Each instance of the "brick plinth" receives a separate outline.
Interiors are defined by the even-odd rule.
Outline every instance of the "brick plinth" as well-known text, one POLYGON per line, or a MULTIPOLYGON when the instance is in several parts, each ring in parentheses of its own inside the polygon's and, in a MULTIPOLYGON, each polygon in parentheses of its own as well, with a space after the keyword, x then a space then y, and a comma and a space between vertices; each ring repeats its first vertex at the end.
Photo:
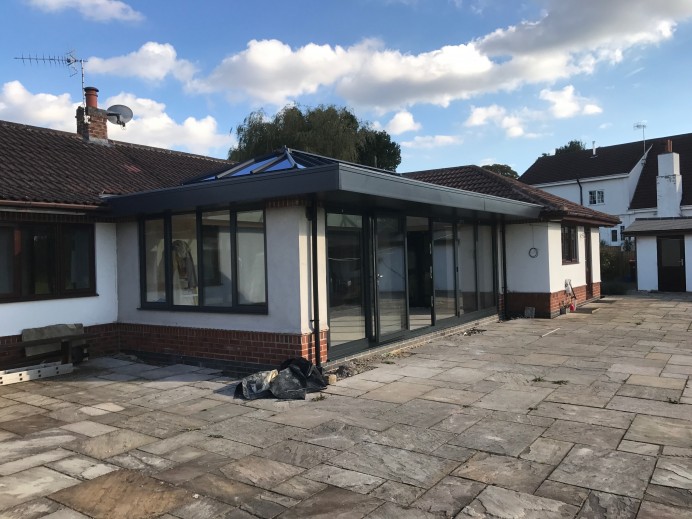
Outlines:
MULTIPOLYGON (((506 301, 501 296, 501 309, 505 307, 506 302, 507 317, 519 316, 523 316, 525 307, 531 307, 535 308, 535 317, 550 318, 560 315, 560 308, 563 306, 568 306, 574 301, 563 291, 551 293, 527 293, 511 292, 507 294, 506 301)), ((575 304, 582 304, 588 300, 599 298, 601 293, 600 288, 600 283, 592 283, 592 296, 587 299, 587 285, 573 287, 576 298, 575 304)))
MULTIPOLYGON (((252 372, 276 366, 288 358, 303 357, 315 363, 314 334, 289 334, 176 327, 114 323, 85 327, 85 333, 94 337, 89 342, 89 357, 95 357, 124 352, 161 362, 180 362, 221 367, 238 372, 252 372)), ((0 369, 20 364, 25 361, 20 335, 0 337, 0 369)), ((320 361, 325 362, 327 358, 327 331, 322 331, 320 339, 320 361)))

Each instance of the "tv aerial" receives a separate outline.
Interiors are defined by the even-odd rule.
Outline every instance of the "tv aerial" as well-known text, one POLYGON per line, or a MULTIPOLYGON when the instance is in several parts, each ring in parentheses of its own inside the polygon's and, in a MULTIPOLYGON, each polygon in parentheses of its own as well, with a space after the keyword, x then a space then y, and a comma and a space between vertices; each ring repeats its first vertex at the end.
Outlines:
POLYGON ((109 122, 115 124, 120 125, 124 129, 126 124, 132 120, 133 116, 133 111, 128 107, 124 105, 120 105, 116 104, 111 106, 107 109, 107 118, 109 122))
POLYGON ((641 130, 642 132, 642 136, 644 151, 646 154, 646 147, 645 130, 647 126, 645 121, 642 121, 634 123, 633 128, 635 130, 641 130))
POLYGON ((76 56, 74 51, 69 51, 63 56, 57 56, 53 55, 45 56, 32 55, 30 54, 26 56, 23 53, 20 57, 16 57, 13 59, 20 60, 26 64, 38 63, 60 66, 67 66, 70 71, 70 78, 81 72, 81 79, 82 103, 85 107, 85 101, 84 88, 85 82, 84 65, 87 61, 76 56))

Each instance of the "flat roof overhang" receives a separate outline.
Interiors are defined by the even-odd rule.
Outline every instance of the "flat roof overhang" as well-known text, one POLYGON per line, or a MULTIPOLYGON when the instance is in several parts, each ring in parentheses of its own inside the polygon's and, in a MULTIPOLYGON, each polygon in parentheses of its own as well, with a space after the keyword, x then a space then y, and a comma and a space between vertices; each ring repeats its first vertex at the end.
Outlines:
POLYGON ((199 206, 218 206, 233 203, 249 203, 278 198, 303 197, 315 197, 326 205, 342 205, 358 207, 368 207, 395 211, 404 209, 436 217, 487 218, 503 215, 508 219, 533 219, 539 216, 543 206, 433 184, 410 179, 396 174, 381 173, 346 164, 337 163, 318 167, 288 170, 214 180, 153 191, 110 197, 106 200, 114 216, 128 216, 160 213, 166 211, 180 211, 193 210, 199 206))

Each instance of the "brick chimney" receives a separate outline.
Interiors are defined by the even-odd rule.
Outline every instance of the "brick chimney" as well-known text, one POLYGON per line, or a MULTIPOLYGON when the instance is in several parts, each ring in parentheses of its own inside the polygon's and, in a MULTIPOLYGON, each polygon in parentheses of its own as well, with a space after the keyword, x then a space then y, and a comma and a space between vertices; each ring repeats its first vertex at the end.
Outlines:
POLYGON ((98 89, 94 87, 84 87, 86 103, 86 108, 79 106, 76 113, 77 127, 77 133, 87 141, 103 144, 108 143, 107 119, 107 111, 98 108, 98 89))
POLYGON ((672 151, 672 140, 668 139, 665 143, 665 152, 658 155, 658 172, 656 181, 657 197, 657 217, 677 217, 681 216, 681 211, 680 206, 682 198, 682 179, 680 171, 680 159, 679 154, 672 151))

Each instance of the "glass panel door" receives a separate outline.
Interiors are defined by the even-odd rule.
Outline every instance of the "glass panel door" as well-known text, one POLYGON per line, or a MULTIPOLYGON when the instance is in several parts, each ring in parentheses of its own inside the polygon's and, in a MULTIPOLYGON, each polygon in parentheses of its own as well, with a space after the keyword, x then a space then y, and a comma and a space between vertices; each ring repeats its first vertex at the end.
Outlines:
POLYGON ((454 261, 454 235, 452 223, 435 222, 433 228, 433 274, 435 294, 434 301, 435 321, 456 316, 455 274, 454 261))
POLYGON ((405 233, 402 219, 397 217, 379 216, 376 220, 375 270, 377 303, 377 340, 407 330, 406 264, 405 233))
POLYGON ((406 221, 406 235, 408 282, 409 329, 412 330, 432 325, 432 263, 429 219, 424 217, 415 217, 407 216, 406 221))
POLYGON ((330 213, 327 217, 327 252, 328 260, 330 349, 345 343, 366 339, 364 298, 363 247, 363 217, 359 215, 336 214, 330 213))
POLYGON ((463 314, 478 310, 476 286, 476 243, 474 225, 464 224, 459 224, 457 228, 457 247, 459 286, 459 295, 460 313, 463 314))

